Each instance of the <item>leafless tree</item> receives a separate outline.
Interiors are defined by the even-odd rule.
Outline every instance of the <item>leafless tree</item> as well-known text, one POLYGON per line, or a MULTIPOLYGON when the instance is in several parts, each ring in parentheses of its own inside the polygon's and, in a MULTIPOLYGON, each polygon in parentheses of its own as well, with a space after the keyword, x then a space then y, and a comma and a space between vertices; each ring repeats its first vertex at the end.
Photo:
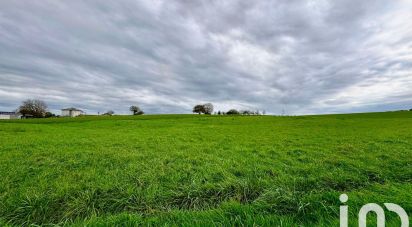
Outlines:
POLYGON ((45 117, 46 113, 48 108, 46 103, 44 101, 35 99, 29 99, 24 101, 23 101, 22 105, 19 107, 18 112, 24 116, 31 115, 34 117, 39 118, 45 117))
POLYGON ((213 113, 213 109, 214 109, 213 105, 211 103, 207 103, 203 105, 204 111, 205 114, 209 114, 209 115, 213 113))

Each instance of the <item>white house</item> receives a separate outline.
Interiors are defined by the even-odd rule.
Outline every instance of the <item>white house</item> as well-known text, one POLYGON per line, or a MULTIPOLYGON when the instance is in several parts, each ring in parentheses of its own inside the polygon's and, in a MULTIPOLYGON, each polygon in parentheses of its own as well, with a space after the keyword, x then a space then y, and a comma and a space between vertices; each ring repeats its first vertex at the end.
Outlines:
POLYGON ((82 110, 78 109, 71 107, 73 108, 68 108, 60 110, 62 111, 62 112, 61 116, 70 117, 74 117, 84 114, 84 112, 82 110))
POLYGON ((0 120, 3 119, 18 119, 20 118, 20 114, 19 114, 15 112, 4 112, 0 111, 0 120))

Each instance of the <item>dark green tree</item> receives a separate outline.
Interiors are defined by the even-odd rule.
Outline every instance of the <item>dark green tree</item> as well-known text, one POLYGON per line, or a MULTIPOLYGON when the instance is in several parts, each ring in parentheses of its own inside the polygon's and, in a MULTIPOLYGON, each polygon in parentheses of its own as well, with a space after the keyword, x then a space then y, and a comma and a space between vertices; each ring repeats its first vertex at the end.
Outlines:
POLYGON ((238 110, 234 109, 232 109, 227 112, 225 113, 228 115, 239 115, 240 114, 238 110))
POLYGON ((193 112, 194 113, 198 113, 199 114, 204 113, 204 106, 202 105, 198 105, 194 106, 192 113, 193 112))
POLYGON ((129 110, 134 114, 132 115, 141 115, 145 113, 137 106, 130 106, 129 110))

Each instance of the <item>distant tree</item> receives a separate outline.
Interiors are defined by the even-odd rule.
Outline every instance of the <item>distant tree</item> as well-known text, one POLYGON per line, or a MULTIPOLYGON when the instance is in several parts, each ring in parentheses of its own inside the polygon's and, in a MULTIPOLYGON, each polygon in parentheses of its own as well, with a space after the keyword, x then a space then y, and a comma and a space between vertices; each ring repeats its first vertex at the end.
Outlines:
POLYGON ((242 110, 239 112, 243 115, 249 115, 253 114, 253 112, 248 110, 242 110))
POLYGON ((194 106, 192 113, 193 111, 193 113, 197 113, 200 114, 205 112, 204 109, 204 105, 198 105, 194 106))
POLYGON ((221 111, 220 110, 216 113, 219 115, 221 115, 221 111))
POLYGON ((213 109, 214 109, 213 105, 210 103, 205 103, 207 104, 200 105, 200 104, 193 107, 193 108, 192 112, 195 113, 202 114, 202 113, 210 115, 213 113, 213 109))
POLYGON ((112 116, 114 113, 114 111, 110 110, 108 111, 107 112, 102 115, 105 115, 112 116))
POLYGON ((412 111, 412 109, 408 110, 411 111, 412 111))
POLYGON ((228 115, 239 115, 240 114, 238 110, 234 109, 232 109, 227 112, 225 113, 228 115))
POLYGON ((266 111, 264 109, 262 112, 262 115, 265 115, 266 113, 266 111))
POLYGON ((56 117, 56 115, 50 112, 46 112, 45 114, 45 118, 56 117))
POLYGON ((128 109, 132 112, 133 112, 133 115, 141 115, 145 113, 137 106, 132 106, 128 109))
POLYGON ((34 99, 29 99, 25 101, 23 101, 22 105, 18 108, 18 112, 24 116, 31 115, 36 118, 40 118, 45 117, 46 113, 48 108, 45 102, 40 100, 34 99))
POLYGON ((214 109, 213 105, 211 103, 207 103, 203 105, 204 113, 209 115, 213 113, 213 109, 214 109))

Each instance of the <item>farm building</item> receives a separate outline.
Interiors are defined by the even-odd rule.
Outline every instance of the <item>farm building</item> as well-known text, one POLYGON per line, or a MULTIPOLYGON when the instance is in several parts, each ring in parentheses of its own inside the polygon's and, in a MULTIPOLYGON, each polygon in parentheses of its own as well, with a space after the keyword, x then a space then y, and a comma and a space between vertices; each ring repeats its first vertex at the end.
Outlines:
POLYGON ((62 111, 62 114, 61 115, 65 117, 74 117, 84 114, 84 112, 82 110, 78 109, 71 107, 73 108, 68 108, 60 110, 62 111))
POLYGON ((0 119, 18 119, 20 118, 20 114, 19 114, 15 112, 6 112, 0 111, 0 119))

